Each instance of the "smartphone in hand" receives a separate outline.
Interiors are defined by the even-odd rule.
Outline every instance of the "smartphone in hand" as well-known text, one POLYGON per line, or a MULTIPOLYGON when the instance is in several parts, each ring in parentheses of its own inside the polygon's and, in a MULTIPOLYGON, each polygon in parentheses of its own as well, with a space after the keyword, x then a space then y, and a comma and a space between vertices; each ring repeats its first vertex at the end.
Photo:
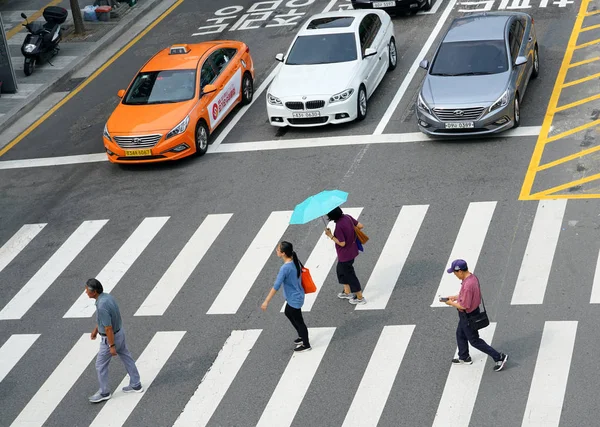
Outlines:
POLYGON ((441 302, 447 302, 449 299, 450 298, 444 297, 440 297, 439 300, 441 302))

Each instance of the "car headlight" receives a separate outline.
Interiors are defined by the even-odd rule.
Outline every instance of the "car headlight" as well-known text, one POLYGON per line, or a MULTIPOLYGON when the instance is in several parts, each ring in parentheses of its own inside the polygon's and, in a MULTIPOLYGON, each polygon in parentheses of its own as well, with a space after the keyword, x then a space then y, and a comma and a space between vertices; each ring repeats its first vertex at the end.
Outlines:
POLYGON ((350 98, 350 96, 354 93, 354 89, 347 89, 343 91, 332 96, 329 101, 331 103, 344 101, 350 98))
POLYGON ((36 45, 34 44, 28 44, 24 47, 24 51, 28 53, 30 53, 34 51, 36 47, 36 45))
POLYGON ((418 96, 417 105, 418 109, 419 109, 426 112, 430 114, 432 114, 431 110, 424 101, 420 93, 418 96))
POLYGON ((168 139, 177 135, 181 134, 186 131, 187 128, 190 120, 189 116, 186 116, 182 121, 167 134, 165 139, 168 139))
POLYGON ((282 101, 278 98, 268 93, 267 96, 267 100, 269 104, 281 106, 283 105, 282 101))
POLYGON ((103 136, 108 139, 108 140, 112 142, 112 139, 108 131, 107 127, 106 123, 103 131, 103 136))
POLYGON ((492 111, 505 106, 508 104, 509 98, 509 93, 508 89, 489 107, 489 112, 493 112, 492 111))

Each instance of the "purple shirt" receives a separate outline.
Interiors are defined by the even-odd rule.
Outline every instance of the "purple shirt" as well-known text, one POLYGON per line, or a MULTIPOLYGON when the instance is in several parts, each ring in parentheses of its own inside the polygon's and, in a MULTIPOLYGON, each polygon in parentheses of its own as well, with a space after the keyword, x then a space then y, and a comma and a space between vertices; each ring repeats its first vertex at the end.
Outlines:
POLYGON ((462 282, 457 301, 459 305, 465 308, 467 313, 469 313, 478 308, 481 302, 481 297, 479 283, 478 278, 473 274, 468 275, 462 282))
POLYGON ((358 224, 358 221, 349 215, 345 215, 337 221, 335 226, 334 237, 337 238, 340 243, 345 242, 346 243, 344 247, 335 244, 338 260, 338 261, 343 262, 351 261, 357 257, 359 252, 356 242, 356 236, 354 226, 358 224))

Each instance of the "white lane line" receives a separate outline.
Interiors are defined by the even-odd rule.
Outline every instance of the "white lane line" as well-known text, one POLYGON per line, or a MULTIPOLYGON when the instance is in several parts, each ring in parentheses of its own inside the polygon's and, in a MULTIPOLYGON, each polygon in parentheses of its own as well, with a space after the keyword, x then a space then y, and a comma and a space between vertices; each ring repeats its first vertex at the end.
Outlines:
POLYGON ((84 333, 48 378, 21 412, 17 418, 11 425, 11 427, 29 427, 42 426, 53 412, 96 355, 98 351, 98 341, 91 341, 89 333, 84 333))
POLYGON ((0 170, 4 170, 26 168, 38 167, 57 166, 75 164, 93 163, 100 162, 106 162, 108 161, 106 153, 97 153, 99 154, 78 155, 29 159, 2 161, 0 163, 0 170))
POLYGON ((443 2, 443 0, 436 0, 434 3, 433 7, 428 11, 420 11, 416 14, 419 15, 424 15, 435 14, 440 7, 443 2))
POLYGON ((275 248, 288 227, 292 211, 273 211, 259 231, 214 301, 207 314, 235 314, 243 302, 268 259, 274 255, 275 248))
POLYGON ((544 328, 528 399, 521 427, 559 427, 561 415, 575 341, 578 323, 577 321, 546 321, 544 328))
MULTIPOLYGON (((320 237, 315 247, 308 258, 304 264, 310 271, 311 276, 317 288, 316 292, 305 295, 305 301, 301 311, 307 312, 311 310, 322 287, 331 269, 337 258, 337 254, 334 245, 330 239, 323 233, 320 237)), ((344 213, 348 214, 357 219, 358 219, 363 209, 362 206, 358 208, 344 208, 344 213)), ((328 227, 335 231, 335 223, 329 222, 328 227)), ((284 302, 280 311, 284 312, 286 303, 284 302)))
POLYGON ((26 313, 86 246, 109 220, 94 220, 83 222, 51 257, 11 300, 0 312, 0 320, 17 320, 22 318, 26 313))
POLYGON ((290 426, 315 374, 335 331, 335 328, 309 328, 310 340, 312 350, 301 354, 293 354, 274 391, 256 427, 283 427, 290 426))
POLYGON ((106 402, 89 427, 120 427, 125 423, 157 376, 160 371, 173 353, 186 332, 184 331, 159 331, 153 337, 136 362, 142 381, 144 392, 140 393, 125 393, 121 391, 123 387, 129 385, 130 377, 126 376, 115 390, 111 399, 106 402))
POLYGON ((353 400, 342 427, 376 427, 386 404, 397 374, 416 325, 393 325, 384 327, 373 352, 353 400))
POLYGON ((450 0, 446 8, 440 17, 436 25, 432 30, 429 37, 423 46, 407 73, 394 97, 379 123, 374 132, 375 135, 379 134, 383 134, 385 129, 389 122, 393 114, 406 92, 416 73, 419 68, 419 64, 428 53, 431 47, 444 26, 454 7, 457 1, 458 0, 450 0))
POLYGON ((593 282, 592 291, 590 300, 590 304, 596 304, 600 303, 600 250, 599 252, 593 282))
POLYGON ((369 304, 361 305, 356 305, 355 310, 381 310, 385 309, 395 287, 429 207, 429 205, 415 205, 411 206, 403 206, 396 220, 364 290, 364 294, 369 304))
POLYGON ((323 11, 323 13, 329 12, 336 4, 338 0, 330 0, 328 4, 323 11))
MULTIPOLYGON (((110 293, 162 228, 170 217, 152 217, 145 218, 142 222, 114 255, 108 263, 96 277, 102 284, 105 293, 110 293)), ((95 300, 89 298, 84 291, 62 318, 80 318, 91 317, 95 312, 95 300)))
POLYGON ((13 334, 9 338, 0 349, 0 383, 4 379, 40 336, 40 334, 13 334))
POLYGON ((564 200, 545 200, 539 202, 531 231, 517 280, 511 303, 515 305, 532 304, 542 304, 544 299, 546 289, 560 233, 567 202, 565 198, 564 200))
POLYGON ((183 411, 172 427, 205 427, 208 423, 242 366, 261 333, 261 329, 241 331, 234 330, 225 343, 211 367, 204 376, 194 394, 187 403, 183 411))
POLYGON ((38 224, 27 224, 22 226, 0 249, 0 272, 30 243, 47 224, 45 223, 38 224))
MULTIPOLYGON (((471 347, 470 354, 473 361, 473 365, 452 365, 449 372, 432 427, 468 427, 475 403, 481 381, 488 357, 487 355, 471 347)), ((496 326, 496 323, 492 323, 487 327, 479 331, 480 337, 491 345, 496 326)), ((458 357, 458 351, 456 351, 454 358, 458 357)))
POLYGON ((163 315, 180 290, 182 289, 184 285, 230 219, 233 214, 213 214, 208 215, 192 236, 161 278, 134 315, 135 316, 159 316, 163 315))
POLYGON ((481 250, 487 234, 488 228, 493 216, 496 205, 495 201, 491 202, 478 202, 470 203, 457 236, 453 249, 443 271, 442 277, 431 307, 450 307, 438 300, 440 295, 444 297, 457 294, 460 287, 460 281, 452 274, 448 274, 446 271, 454 259, 463 259, 466 261, 470 271, 474 272, 481 250))

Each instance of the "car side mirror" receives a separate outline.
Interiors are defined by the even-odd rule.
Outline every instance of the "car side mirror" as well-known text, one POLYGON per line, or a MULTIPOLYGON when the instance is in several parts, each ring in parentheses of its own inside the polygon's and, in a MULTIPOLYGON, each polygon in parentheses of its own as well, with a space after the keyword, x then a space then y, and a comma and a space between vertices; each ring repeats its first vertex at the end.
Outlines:
POLYGON ((275 57, 276 60, 280 62, 283 62, 284 61, 284 57, 283 53, 278 53, 275 57))
POLYGON ((424 59, 419 63, 419 67, 423 69, 428 70, 429 68, 429 64, 428 60, 424 59))
POLYGON ((27 16, 23 13, 20 14, 20 15, 23 19, 27 20, 27 16))
POLYGON ((201 94, 203 95, 211 93, 216 91, 217 89, 218 88, 214 85, 212 84, 208 84, 203 87, 201 94))
POLYGON ((365 58, 376 55, 377 54, 377 50, 374 48, 367 48, 365 51, 364 58, 365 58))
POLYGON ((123 98, 125 94, 125 90, 122 89, 118 91, 117 95, 119 98, 123 98))
POLYGON ((528 61, 527 57, 523 56, 518 56, 515 61, 515 66, 520 66, 526 64, 528 61))

